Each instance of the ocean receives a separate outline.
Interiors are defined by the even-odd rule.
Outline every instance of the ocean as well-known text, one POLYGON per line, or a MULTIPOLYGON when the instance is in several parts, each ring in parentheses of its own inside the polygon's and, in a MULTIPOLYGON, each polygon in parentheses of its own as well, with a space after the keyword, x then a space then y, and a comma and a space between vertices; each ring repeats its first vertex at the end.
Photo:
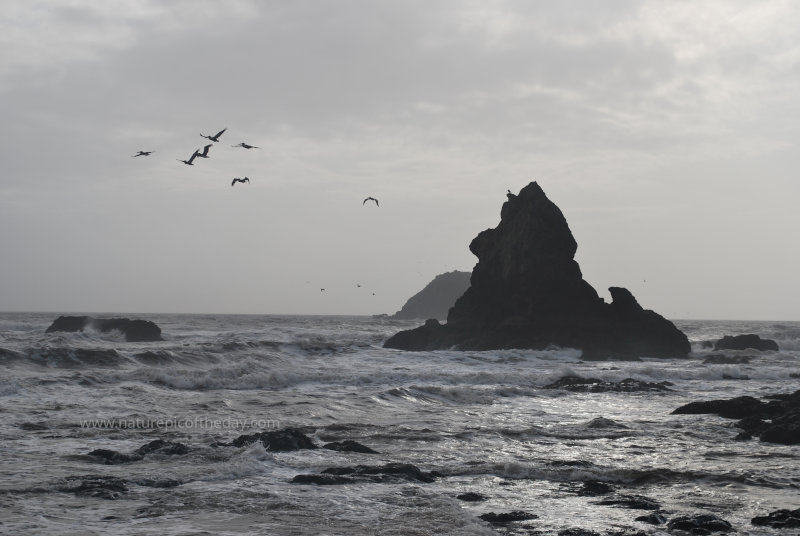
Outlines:
POLYGON ((751 518, 783 508, 800 508, 800 447, 736 440, 735 421, 712 415, 672 415, 672 410, 692 401, 789 393, 800 388, 800 322, 675 321, 694 344, 689 359, 581 362, 578 351, 566 349, 531 350, 406 352, 381 348, 388 336, 421 323, 368 317, 209 315, 93 315, 148 319, 162 327, 164 342, 132 343, 115 332, 44 333, 58 314, 1 313, 0 330, 0 534, 190 535, 209 534, 342 535, 531 535, 682 534, 635 518, 657 513, 666 520, 685 515, 711 514, 728 521, 738 534, 786 534, 791 532, 751 525, 751 518), (751 356, 748 364, 703 364, 712 350, 701 343, 745 332, 776 340, 780 351, 725 351, 726 356, 751 356), (318 446, 350 440, 375 450, 371 453, 321 448, 274 452, 262 441, 233 441, 241 436, 294 428, 318 446), (615 382, 630 378, 666 387, 638 392, 576 392, 547 386, 570 375, 615 382), (525 512, 504 524, 480 518, 491 513, 525 512), (297 475, 330 475, 331 481, 295 482, 297 475))

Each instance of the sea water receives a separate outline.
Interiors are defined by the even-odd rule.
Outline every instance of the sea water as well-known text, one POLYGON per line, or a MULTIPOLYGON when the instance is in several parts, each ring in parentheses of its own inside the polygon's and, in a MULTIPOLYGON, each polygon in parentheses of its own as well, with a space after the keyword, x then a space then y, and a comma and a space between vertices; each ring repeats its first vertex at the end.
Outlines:
POLYGON ((577 494, 584 482, 608 483, 618 495, 638 495, 656 501, 666 518, 710 512, 730 522, 739 534, 787 534, 774 529, 752 526, 749 519, 778 509, 799 507, 800 447, 734 440, 738 431, 730 420, 711 415, 671 415, 672 410, 691 401, 794 392, 800 381, 800 322, 675 321, 694 344, 689 359, 647 359, 636 361, 582 362, 576 349, 408 352, 381 348, 388 336, 421 323, 368 317, 197 315, 95 315, 150 319, 162 327, 163 342, 130 343, 119 332, 44 333, 57 314, 2 313, 0 327, 0 534, 266 534, 293 535, 554 534, 583 531, 587 534, 668 534, 665 528, 634 520, 650 512, 598 504, 603 497, 577 494), (317 474, 328 468, 383 465, 404 462, 436 475, 434 482, 386 478, 330 486, 291 483, 296 474, 317 474), (260 442, 238 447, 229 444, 240 435, 296 427, 318 444, 352 439, 377 451, 378 455, 323 449, 271 452, 260 442), (703 364, 710 351, 701 342, 739 333, 755 333, 779 342, 778 352, 725 352, 750 357, 750 363, 730 365, 703 364), (544 387, 569 374, 615 382, 627 378, 672 384, 667 391, 578 393, 544 387), (185 454, 153 454, 129 463, 107 465, 87 453, 100 448, 127 454, 157 438, 182 443, 190 449, 185 454), (70 481, 117 476, 125 487, 107 497, 70 492, 70 481), (522 510, 538 518, 492 525, 478 516, 522 510), (465 492, 479 493, 487 500, 466 503, 456 497, 465 492))

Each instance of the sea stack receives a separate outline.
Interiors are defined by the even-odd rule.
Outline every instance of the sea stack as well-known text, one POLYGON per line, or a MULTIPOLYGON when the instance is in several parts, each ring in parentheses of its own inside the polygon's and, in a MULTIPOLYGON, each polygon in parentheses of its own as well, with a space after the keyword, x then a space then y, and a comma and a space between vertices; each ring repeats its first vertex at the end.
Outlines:
POLYGON ((532 182, 515 195, 509 193, 501 211, 501 221, 497 227, 480 232, 468 247, 479 258, 471 276, 471 285, 450 310, 445 325, 432 319, 416 329, 399 332, 386 341, 384 347, 408 350, 435 350, 439 349, 482 350, 515 348, 542 349, 552 345, 582 349, 584 359, 636 359, 640 357, 684 357, 691 351, 688 339, 673 323, 652 311, 643 309, 629 291, 620 287, 610 287, 612 302, 607 304, 583 278, 579 265, 574 259, 577 244, 560 209, 550 201, 537 183, 532 182))
POLYGON ((461 271, 453 271, 438 275, 419 292, 407 300, 403 307, 389 318, 396 319, 404 319, 427 318, 446 319, 450 308, 469 286, 471 273, 461 271))

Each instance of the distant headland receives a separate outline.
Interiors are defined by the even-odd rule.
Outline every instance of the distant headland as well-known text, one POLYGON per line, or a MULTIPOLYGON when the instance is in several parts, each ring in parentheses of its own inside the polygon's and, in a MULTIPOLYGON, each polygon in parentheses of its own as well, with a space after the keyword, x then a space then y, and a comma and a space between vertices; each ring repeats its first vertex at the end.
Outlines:
POLYGON ((438 349, 485 350, 509 348, 542 349, 552 345, 582 349, 584 359, 637 359, 641 357, 686 357, 691 349, 688 339, 674 324, 653 311, 642 308, 627 289, 619 287, 610 287, 612 302, 607 304, 583 277, 578 263, 574 260, 577 244, 560 209, 550 201, 537 183, 532 181, 516 195, 509 192, 501 211, 501 220, 497 227, 480 232, 468 247, 479 259, 471 275, 471 285, 448 312, 446 325, 432 318, 418 328, 397 333, 385 342, 384 347, 408 350, 434 350, 438 349))
POLYGON ((409 299, 398 312, 389 317, 393 319, 446 319, 449 311, 456 301, 466 290, 469 286, 471 273, 462 271, 453 271, 438 275, 420 291, 409 299))

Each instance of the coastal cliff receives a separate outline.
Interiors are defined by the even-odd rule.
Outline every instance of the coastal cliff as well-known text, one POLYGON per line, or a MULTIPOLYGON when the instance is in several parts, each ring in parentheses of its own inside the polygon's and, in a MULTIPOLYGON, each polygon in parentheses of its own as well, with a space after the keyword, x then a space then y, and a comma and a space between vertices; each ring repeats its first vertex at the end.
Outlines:
POLYGON ((479 259, 471 275, 471 285, 450 310, 445 325, 431 319, 418 328, 397 333, 386 341, 384 347, 411 350, 432 350, 439 349, 484 350, 508 348, 542 349, 552 345, 582 349, 584 359, 635 359, 641 357, 685 357, 691 349, 688 339, 674 324, 656 313, 641 307, 629 291, 620 287, 610 287, 612 303, 606 303, 583 277, 578 263, 574 260, 577 244, 560 209, 550 201, 537 183, 532 182, 515 195, 510 193, 501 210, 501 220, 496 228, 483 231, 468 246, 479 259))
POLYGON ((430 318, 447 319, 448 311, 470 285, 470 272, 454 271, 438 275, 419 292, 410 298, 397 313, 390 317, 394 319, 413 319, 417 318, 426 319, 430 318))

